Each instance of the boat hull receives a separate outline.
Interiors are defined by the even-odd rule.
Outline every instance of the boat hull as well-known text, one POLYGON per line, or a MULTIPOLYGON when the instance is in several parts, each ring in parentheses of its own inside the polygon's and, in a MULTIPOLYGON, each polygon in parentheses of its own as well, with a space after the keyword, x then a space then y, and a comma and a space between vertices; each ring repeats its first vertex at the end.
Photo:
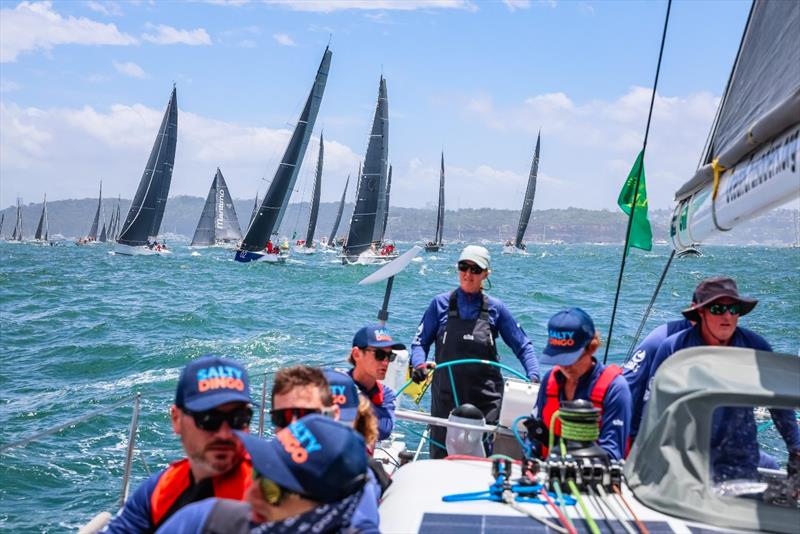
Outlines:
POLYGON ((316 253, 317 251, 316 247, 307 247, 300 245, 294 247, 294 252, 298 254, 307 255, 311 255, 316 253))
POLYGON ((343 255, 339 256, 343 264, 360 265, 365 265, 384 264, 398 257, 399 254, 395 253, 384 255, 376 254, 368 249, 357 256, 351 256, 343 255))
POLYGON ((164 255, 172 254, 172 251, 165 249, 150 248, 146 246, 131 246, 119 243, 115 243, 114 248, 114 253, 118 255, 135 256, 141 256, 164 255))
POLYGON ((438 252, 443 248, 442 245, 434 244, 426 244, 424 250, 427 252, 438 252))
POLYGON ((259 262, 272 263, 285 263, 288 255, 280 254, 268 254, 264 252, 260 252, 241 250, 237 250, 234 260, 241 263, 259 262))

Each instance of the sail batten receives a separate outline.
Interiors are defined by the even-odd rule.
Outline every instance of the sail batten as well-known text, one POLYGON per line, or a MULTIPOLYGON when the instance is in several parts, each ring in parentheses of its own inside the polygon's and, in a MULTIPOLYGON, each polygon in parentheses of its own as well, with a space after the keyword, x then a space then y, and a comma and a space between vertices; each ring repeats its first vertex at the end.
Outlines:
POLYGON ((516 248, 520 249, 524 248, 523 242, 524 238, 532 211, 536 188, 540 153, 540 133, 537 137, 537 141, 528 181, 525 195, 521 212, 514 244, 516 248))
POLYGON ((208 195, 190 246, 210 246, 220 243, 230 243, 239 241, 241 237, 241 232, 232 197, 221 170, 217 168, 209 190, 208 195))

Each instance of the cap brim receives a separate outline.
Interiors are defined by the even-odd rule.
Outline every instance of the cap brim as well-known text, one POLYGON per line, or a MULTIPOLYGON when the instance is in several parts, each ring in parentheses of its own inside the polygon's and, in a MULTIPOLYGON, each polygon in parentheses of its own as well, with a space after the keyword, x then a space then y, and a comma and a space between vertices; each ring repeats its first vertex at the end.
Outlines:
POLYGON ((285 465, 285 459, 278 453, 277 448, 281 446, 277 439, 266 440, 242 431, 235 431, 251 458, 253 468, 260 475, 291 491, 302 494, 308 493, 285 465))
POLYGON ((406 346, 401 343, 396 343, 392 341, 387 341, 385 342, 380 342, 370 343, 369 347, 370 346, 378 348, 390 348, 394 350, 405 350, 406 346))
POLYGON ((699 303, 694 304, 681 312, 684 317, 692 321, 698 322, 701 319, 697 310, 706 306, 722 298, 729 298, 738 302, 742 307, 742 309, 738 316, 743 316, 748 314, 754 309, 758 302, 758 299, 748 299, 732 295, 722 294, 723 295, 718 295, 699 303))
POLYGON ((541 359, 541 363, 552 365, 568 366, 574 364, 584 352, 585 346, 577 350, 569 353, 561 352, 554 355, 548 354, 546 347, 543 353, 543 358, 541 359))
POLYGON ((340 407, 339 421, 347 424, 351 426, 355 419, 356 419, 358 410, 357 407, 352 407, 344 408, 340 407))
POLYGON ((200 398, 196 398, 184 403, 185 407, 192 411, 206 411, 230 402, 240 402, 252 404, 252 401, 249 395, 243 392, 236 392, 228 390, 212 394, 205 395, 200 398))

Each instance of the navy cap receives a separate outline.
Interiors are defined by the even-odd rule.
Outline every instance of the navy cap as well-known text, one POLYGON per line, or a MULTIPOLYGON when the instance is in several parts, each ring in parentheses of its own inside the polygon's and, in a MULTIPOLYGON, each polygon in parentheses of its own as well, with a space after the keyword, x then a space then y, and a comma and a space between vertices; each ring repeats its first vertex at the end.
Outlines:
POLYGON ((211 355, 206 355, 192 361, 187 364, 182 371, 178 383, 175 399, 175 405, 182 409, 186 408, 192 411, 205 411, 229 402, 238 402, 251 403, 248 373, 240 363, 229 359, 211 355))
POLYGON ((361 328, 354 336, 352 346, 355 347, 371 347, 384 348, 388 347, 397 350, 403 350, 406 348, 404 344, 394 342, 392 337, 387 328, 382 325, 369 325, 361 328))
POLYGON ((324 373, 329 385, 333 399, 334 405, 338 406, 340 411, 340 422, 351 425, 355 419, 357 414, 359 402, 359 391, 355 383, 349 375, 340 371, 328 369, 324 373))
POLYGON ((241 431, 235 431, 250 455, 253 467, 258 474, 284 488, 319 502, 328 503, 343 499, 362 488, 367 477, 367 455, 364 440, 355 430, 318 414, 312 414, 302 418, 279 431, 273 439, 265 440, 241 431))
POLYGON ((548 323, 548 342, 543 352, 541 363, 553 365, 569 366, 576 362, 595 335, 595 326, 590 316, 580 308, 574 307, 557 313, 551 317, 548 323))

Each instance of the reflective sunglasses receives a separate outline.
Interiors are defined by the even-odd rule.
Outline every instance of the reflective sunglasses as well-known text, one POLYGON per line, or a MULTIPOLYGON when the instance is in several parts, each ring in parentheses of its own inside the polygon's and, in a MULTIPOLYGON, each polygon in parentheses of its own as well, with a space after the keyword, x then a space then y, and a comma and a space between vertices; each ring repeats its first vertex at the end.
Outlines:
POLYGON ((332 406, 330 407, 322 407, 321 409, 311 408, 302 408, 292 407, 280 409, 274 409, 270 410, 271 421, 275 427, 284 428, 288 426, 294 421, 310 414, 320 414, 329 418, 335 418, 336 408, 332 406))
POLYGON ((727 310, 732 315, 738 315, 741 313, 742 307, 740 303, 734 303, 732 304, 711 304, 705 308, 713 315, 723 315, 727 310))
POLYGON ((374 352, 374 356, 377 361, 383 361, 387 360, 391 363, 396 359, 397 355, 393 351, 389 350, 383 350, 369 347, 369 348, 363 350, 370 352, 374 352))
POLYGON ((280 486, 271 480, 261 476, 253 469, 253 482, 258 483, 262 495, 265 501, 272 505, 277 505, 282 499, 285 493, 280 486))
POLYGON ((214 432, 218 431, 224 422, 227 422, 230 428, 234 430, 244 430, 251 422, 253 413, 251 407, 247 407, 226 412, 212 409, 207 411, 198 412, 190 411, 184 408, 183 412, 192 417, 197 427, 205 431, 214 432))
POLYGON ((462 272, 468 271, 475 275, 479 275, 483 273, 484 269, 474 264, 469 264, 465 262, 458 262, 458 270, 462 272))

